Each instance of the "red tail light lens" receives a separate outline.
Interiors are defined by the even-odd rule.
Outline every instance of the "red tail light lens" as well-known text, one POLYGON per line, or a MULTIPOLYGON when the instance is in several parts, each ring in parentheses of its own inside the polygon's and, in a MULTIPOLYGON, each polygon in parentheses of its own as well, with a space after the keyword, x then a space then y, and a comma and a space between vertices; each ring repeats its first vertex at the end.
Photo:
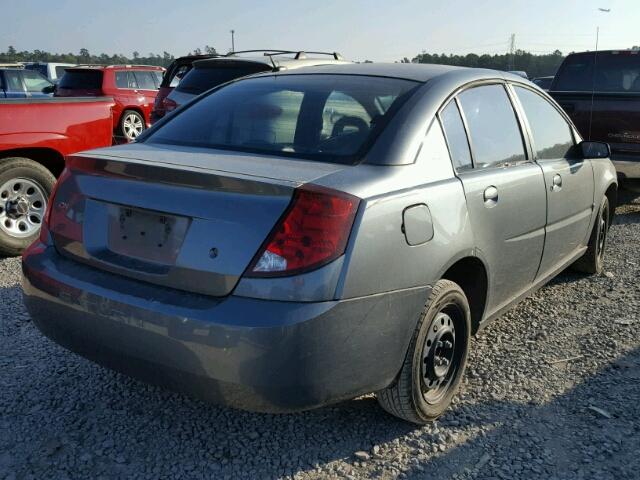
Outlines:
POLYGON ((60 185, 62 183, 70 176, 69 170, 65 168, 62 173, 57 180, 52 190, 47 203, 44 216, 43 221, 41 225, 39 239, 43 243, 48 243, 49 227, 53 203, 60 185))
POLYGON ((83 235, 82 231, 83 221, 84 200, 77 188, 73 176, 67 167, 59 178, 50 197, 45 216, 45 221, 43 226, 50 232, 67 241, 74 241, 81 242, 83 235))
POLYGON ((178 105, 174 100, 167 98, 166 98, 162 101, 162 105, 165 111, 169 112, 175 110, 178 106, 178 105))
POLYGON ((314 269, 333 261, 344 253, 359 203, 359 198, 344 193, 317 187, 306 187, 295 191, 292 202, 249 267, 248 276, 256 277, 293 275, 314 269))

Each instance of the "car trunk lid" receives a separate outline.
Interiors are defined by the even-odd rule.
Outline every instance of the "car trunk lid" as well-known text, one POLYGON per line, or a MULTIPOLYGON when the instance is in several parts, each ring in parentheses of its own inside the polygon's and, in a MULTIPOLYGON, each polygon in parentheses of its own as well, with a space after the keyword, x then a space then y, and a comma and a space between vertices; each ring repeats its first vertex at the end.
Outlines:
POLYGON ((296 187, 344 167, 344 166, 230 153, 153 147, 140 144, 95 151, 90 155, 69 157, 69 176, 61 183, 53 203, 49 227, 56 247, 61 254, 104 270, 164 286, 216 296, 224 296, 229 294, 289 204, 296 187))

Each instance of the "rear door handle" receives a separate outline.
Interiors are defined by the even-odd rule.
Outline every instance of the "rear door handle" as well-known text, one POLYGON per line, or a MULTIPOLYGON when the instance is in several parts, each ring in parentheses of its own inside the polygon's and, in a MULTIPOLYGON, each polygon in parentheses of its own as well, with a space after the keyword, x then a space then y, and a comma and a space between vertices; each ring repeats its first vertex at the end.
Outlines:
POLYGON ((551 187, 551 191, 555 192, 561 190, 562 186, 562 179, 561 175, 557 174, 555 174, 552 181, 553 183, 551 187))
POLYGON ((487 208, 490 208, 496 205, 499 197, 498 193, 498 189, 494 186, 488 186, 484 191, 483 195, 484 203, 487 208))

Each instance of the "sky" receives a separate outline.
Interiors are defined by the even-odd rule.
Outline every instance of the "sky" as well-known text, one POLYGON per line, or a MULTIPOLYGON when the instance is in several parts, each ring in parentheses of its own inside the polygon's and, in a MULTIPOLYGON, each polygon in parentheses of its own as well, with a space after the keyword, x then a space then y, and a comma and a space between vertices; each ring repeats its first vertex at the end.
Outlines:
POLYGON ((208 44, 225 53, 231 49, 231 29, 235 30, 235 50, 266 48, 276 49, 337 51, 350 60, 396 61, 406 57, 411 58, 423 51, 431 53, 503 53, 508 51, 510 34, 515 34, 515 47, 537 53, 544 53, 558 49, 564 52, 595 49, 596 27, 600 28, 599 49, 617 49, 640 45, 640 0, 386 0, 327 0, 319 1, 297 0, 234 0, 111 0, 107 2, 91 0, 23 0, 19 2, 5 2, 0 8, 0 51, 12 45, 18 50, 43 50, 53 52, 76 52, 85 47, 92 53, 118 53, 130 56, 136 50, 142 55, 167 51, 177 57, 197 48, 208 44), (610 13, 600 12, 599 8, 611 9, 610 13))

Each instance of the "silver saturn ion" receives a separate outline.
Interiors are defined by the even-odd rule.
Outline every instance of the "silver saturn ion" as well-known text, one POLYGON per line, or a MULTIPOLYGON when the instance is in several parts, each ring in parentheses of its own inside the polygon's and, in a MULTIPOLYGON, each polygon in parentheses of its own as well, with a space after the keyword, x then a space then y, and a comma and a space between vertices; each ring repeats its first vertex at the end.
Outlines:
POLYGON ((502 72, 416 64, 353 64, 312 67, 237 80, 217 88, 153 127, 135 143, 71 156, 54 192, 39 240, 23 256, 25 302, 37 326, 51 339, 91 360, 142 379, 228 405, 257 411, 284 412, 308 409, 375 391, 382 408, 417 425, 435 419, 447 408, 463 376, 471 335, 570 265, 586 273, 600 273, 618 187, 607 144, 583 141, 569 119, 552 99, 526 79, 502 72))

